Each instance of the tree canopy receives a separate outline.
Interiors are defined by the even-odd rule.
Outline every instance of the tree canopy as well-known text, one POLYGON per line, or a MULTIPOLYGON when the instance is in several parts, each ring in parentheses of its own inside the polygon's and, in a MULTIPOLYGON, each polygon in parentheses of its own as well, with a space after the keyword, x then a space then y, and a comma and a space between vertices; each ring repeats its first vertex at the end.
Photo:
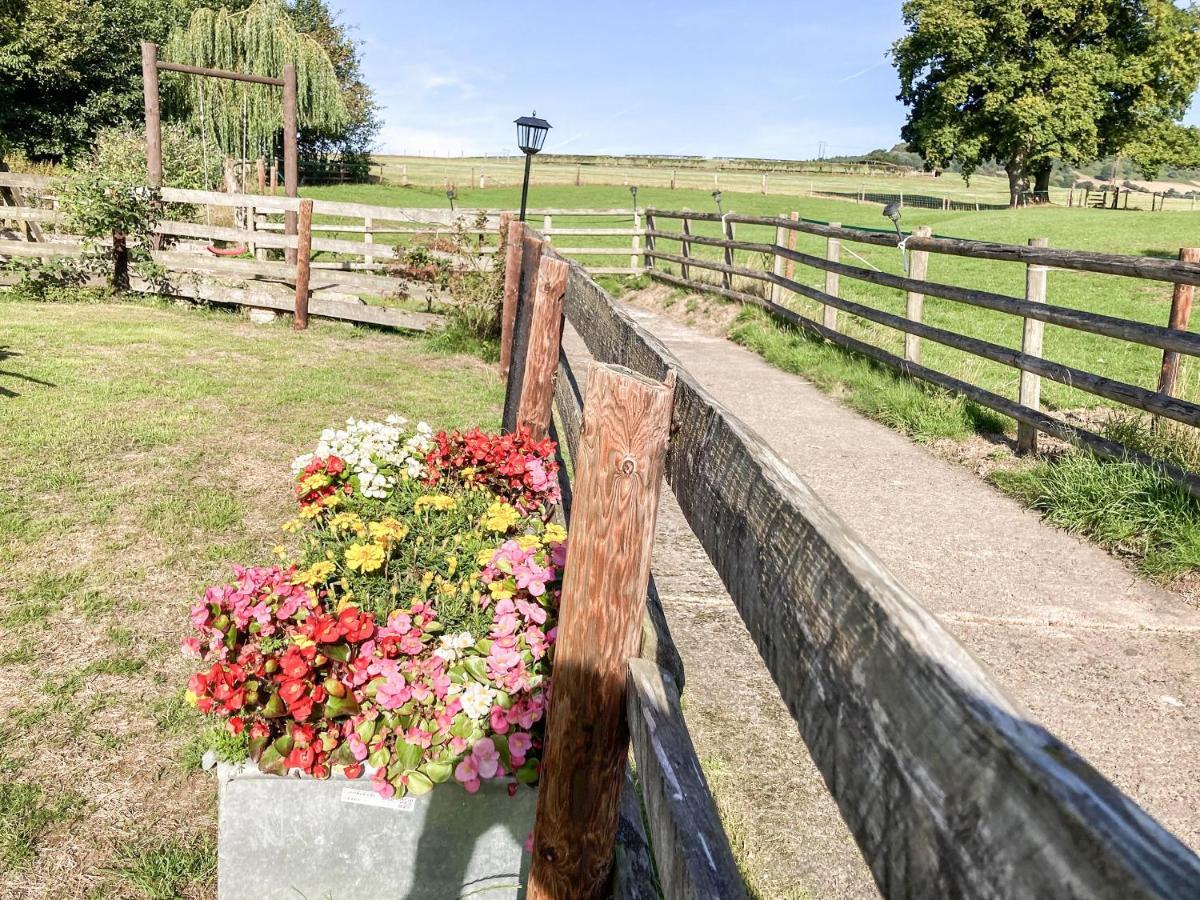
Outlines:
POLYGON ((1035 190, 1046 190, 1054 161, 1080 166, 1105 155, 1126 155, 1149 177, 1166 163, 1189 164, 1200 162, 1200 134, 1179 124, 1200 81, 1200 11, 1177 7, 1169 0, 906 0, 902 8, 907 31, 892 50, 901 85, 899 98, 910 110, 901 136, 934 167, 947 168, 956 160, 967 177, 987 158, 1004 162, 1015 203, 1021 182, 1033 177, 1035 190))
MULTIPOLYGON (((142 118, 142 91, 139 43, 145 39, 165 46, 172 31, 184 28, 201 7, 213 7, 212 17, 245 11, 251 0, 0 0, 0 155, 12 148, 33 159, 63 160, 86 152, 101 129, 113 126, 138 126, 142 118)), ((336 93, 343 102, 341 119, 304 118, 306 97, 301 95, 302 151, 330 152, 368 149, 377 129, 374 100, 361 77, 357 45, 323 0, 298 0, 292 5, 274 5, 275 17, 294 24, 294 31, 313 31, 305 43, 323 49, 333 67, 336 93)))

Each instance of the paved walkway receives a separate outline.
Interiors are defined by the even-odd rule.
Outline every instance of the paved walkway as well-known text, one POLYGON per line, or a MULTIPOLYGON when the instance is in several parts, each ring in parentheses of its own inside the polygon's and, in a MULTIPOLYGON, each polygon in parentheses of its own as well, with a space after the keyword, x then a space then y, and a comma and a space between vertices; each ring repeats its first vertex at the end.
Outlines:
MULTIPOLYGON (((1137 577, 1110 554, 1052 527, 963 468, 842 406, 801 378, 774 368, 749 351, 638 307, 628 311, 668 346, 703 386, 762 436, 1029 711, 1191 847, 1200 849, 1200 610, 1137 577)), ((720 631, 735 628, 737 616, 672 501, 663 504, 655 573, 688 674, 686 706, 700 745, 719 756, 736 794, 729 805, 745 807, 751 855, 762 856, 768 896, 863 896, 872 887, 793 727, 766 674, 743 633, 733 656, 724 652, 720 631), (777 850, 808 857, 781 869, 769 859, 777 850), (779 791, 749 789, 746 782, 778 777, 779 791)))

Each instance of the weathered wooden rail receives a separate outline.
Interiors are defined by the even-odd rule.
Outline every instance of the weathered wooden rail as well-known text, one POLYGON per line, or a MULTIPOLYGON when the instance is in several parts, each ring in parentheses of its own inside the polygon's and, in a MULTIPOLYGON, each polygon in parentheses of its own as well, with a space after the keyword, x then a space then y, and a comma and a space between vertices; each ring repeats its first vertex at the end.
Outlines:
POLYGON ((794 218, 712 214, 649 209, 646 236, 648 273, 655 279, 681 287, 710 292, 761 307, 783 321, 909 375, 963 395, 977 403, 1014 419, 1018 424, 1019 449, 1035 449, 1037 432, 1049 434, 1108 458, 1130 458, 1154 467, 1200 498, 1200 475, 1154 458, 1048 414, 1040 408, 1038 379, 1046 378, 1134 409, 1200 427, 1200 404, 1172 396, 1179 355, 1200 356, 1200 336, 1186 330, 1193 286, 1200 283, 1200 265, 1186 251, 1180 261, 1051 248, 1037 238, 1025 246, 933 237, 925 229, 904 238, 913 265, 910 275, 895 275, 839 261, 842 242, 895 247, 895 234, 801 221, 794 218), (1050 268, 1168 282, 1177 285, 1170 326, 1161 326, 1048 304, 1045 293, 1045 271, 1050 268), (1047 323, 1164 350, 1164 372, 1155 391, 1049 360, 1042 356, 1042 326, 1047 323), (922 322, 922 301, 927 295, 1013 315, 1024 320, 1023 344, 1019 350, 922 322), (1025 298, 925 280, 929 253, 1023 264, 1028 270, 1025 298), (921 364, 920 339, 923 338, 1020 371, 1021 393, 1016 401, 921 364), (907 292, 908 302, 904 317, 840 296, 839 279, 843 277, 907 292), (905 334, 904 357, 845 334, 838 326, 838 310, 905 334), (828 247, 824 257, 797 251, 788 236, 799 232, 825 238, 828 247), (775 227, 775 242, 755 242, 736 239, 733 226, 740 224, 775 227), (784 304, 788 293, 811 299, 824 308, 820 322, 784 304), (824 290, 801 283, 791 274, 796 263, 826 273, 824 290), (721 223, 724 238, 693 234, 691 222, 721 223), (735 253, 762 255, 769 262, 765 268, 735 264, 735 253), (724 259, 701 256, 691 251, 694 246, 720 248, 724 259), (720 274, 720 285, 693 277, 697 268, 720 274), (679 232, 657 228, 660 220, 679 220, 679 232), (765 297, 746 289, 746 281, 766 284, 765 297), (679 254, 661 248, 660 241, 679 242, 679 254), (676 275, 655 263, 668 263, 679 267, 676 275))
MULTIPOLYGON (((1200 898, 1200 859, 1060 741, 1036 723, 761 439, 709 395, 662 344, 638 326, 579 266, 571 263, 561 297, 538 288, 558 254, 518 224, 510 232, 506 284, 514 286, 506 426, 530 413, 529 388, 552 378, 558 435, 586 486, 569 509, 573 535, 594 533, 600 520, 609 524, 612 561, 640 558, 649 544, 643 514, 613 520, 613 504, 595 501, 598 464, 609 496, 652 455, 658 432, 650 427, 645 445, 616 443, 597 455, 597 434, 628 433, 632 419, 613 416, 611 391, 593 389, 593 378, 670 393, 669 440, 661 469, 687 520, 718 571, 885 897, 988 897, 1200 898), (550 353, 558 345, 555 317, 537 313, 546 302, 559 304, 593 358, 581 397, 579 361, 550 353)), ((570 693, 580 688, 574 676, 557 684, 550 722, 550 745, 562 735, 573 751, 546 758, 530 898, 601 897, 610 870, 613 835, 619 835, 615 881, 617 896, 654 896, 638 888, 656 868, 664 897, 744 897, 744 892, 682 716, 666 624, 647 615, 640 646, 613 639, 628 630, 645 592, 621 579, 582 599, 564 588, 563 620, 580 614, 575 605, 590 604, 596 656, 572 650, 569 665, 594 673, 584 684, 604 686, 588 699, 610 696, 613 654, 628 666, 624 681, 625 717, 648 823, 654 866, 638 857, 648 847, 627 792, 617 821, 616 794, 624 783, 623 754, 613 763, 610 732, 603 735, 603 765, 592 756, 601 743, 588 744, 554 709, 572 709, 571 719, 591 713, 570 693), (595 810, 592 818, 566 817, 562 808, 595 810)), ((654 467, 629 487, 643 508, 654 467)), ((587 539, 588 570, 603 546, 587 539)), ((658 414, 639 406, 650 424, 658 414)))

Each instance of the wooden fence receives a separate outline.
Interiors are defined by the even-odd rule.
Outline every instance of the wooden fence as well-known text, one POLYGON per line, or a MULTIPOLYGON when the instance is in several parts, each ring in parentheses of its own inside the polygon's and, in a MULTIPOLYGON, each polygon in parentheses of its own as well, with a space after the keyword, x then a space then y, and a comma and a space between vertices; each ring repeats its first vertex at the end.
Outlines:
POLYGON ((1180 261, 1049 248, 1036 240, 1025 246, 935 237, 920 229, 904 241, 912 262, 910 275, 896 275, 839 261, 842 242, 895 247, 896 234, 807 222, 799 219, 647 209, 647 271, 655 279, 684 288, 711 292, 760 307, 787 323, 919 379, 957 393, 1017 421, 1020 449, 1034 449, 1038 432, 1049 434, 1110 459, 1133 459, 1157 468, 1196 497, 1200 497, 1200 475, 1151 457, 1042 411, 1039 400, 1039 378, 1047 378, 1131 408, 1192 426, 1200 426, 1200 404, 1172 396, 1180 354, 1200 357, 1200 336, 1186 330, 1194 285, 1200 284, 1200 257, 1191 255, 1180 261), (1170 324, 1159 326, 1046 303, 1045 272, 1048 267, 1175 283, 1170 324), (1041 333, 1046 323, 1130 342, 1163 351, 1163 371, 1156 391, 1043 358, 1041 333), (1019 263, 1028 268, 1025 298, 925 280, 928 253, 1019 263), (923 323, 922 308, 926 295, 1019 317, 1024 325, 1021 350, 923 323), (1016 401, 920 364, 922 338, 1019 370, 1021 389, 1016 401), (840 276, 907 292, 906 315, 900 316, 839 296, 840 276), (905 355, 901 357, 838 330, 838 310, 905 334, 905 355), (809 318, 784 304, 787 292, 813 300, 823 307, 822 321, 809 318), (769 226, 776 231, 774 243, 736 240, 735 225, 769 226), (824 257, 798 251, 789 235, 798 232, 819 236, 827 241, 824 257), (795 263, 826 273, 824 290, 809 286, 789 276, 795 263), (721 224, 724 238, 691 234, 695 221, 721 224), (761 255, 768 263, 764 269, 735 264, 735 252, 761 255), (766 297, 734 284, 734 277, 767 284, 766 297), (704 258, 692 252, 694 246, 720 248, 724 259, 704 258), (721 274, 720 285, 693 277, 696 268, 721 274), (664 220, 680 221, 679 231, 661 230, 657 224, 664 220), (680 253, 665 251, 662 241, 679 242, 680 253), (679 274, 662 270, 663 261, 678 266, 679 274))
MULTIPOLYGON (((600 897, 616 834, 616 897, 656 897, 645 883, 656 869, 664 897, 736 898, 746 896, 680 710, 681 668, 653 591, 646 602, 640 642, 619 639, 641 615, 647 575, 629 560, 642 560, 653 537, 652 502, 660 470, 730 594, 885 897, 1001 897, 1200 898, 1200 860, 1068 747, 1034 722, 774 451, 703 389, 663 345, 637 325, 576 263, 565 271, 555 250, 518 224, 508 234, 506 285, 511 287, 505 426, 550 421, 549 397, 553 396, 557 435, 575 469, 563 486, 573 538, 559 622, 571 634, 587 616, 590 643, 560 646, 547 745, 560 741, 569 749, 547 757, 538 812, 530 898, 600 897), (650 834, 647 839, 625 775, 625 738, 601 727, 612 701, 613 671, 624 673, 624 713, 650 834), (592 360, 568 359, 560 350, 562 314, 583 338, 592 360), (577 590, 585 574, 608 566, 615 575, 590 594, 577 590), (654 461, 669 433, 661 467, 654 461)), ((1182 270, 1163 262, 1156 275, 1182 277, 1182 270)), ((1062 259, 1028 250, 1035 265, 1062 259)))

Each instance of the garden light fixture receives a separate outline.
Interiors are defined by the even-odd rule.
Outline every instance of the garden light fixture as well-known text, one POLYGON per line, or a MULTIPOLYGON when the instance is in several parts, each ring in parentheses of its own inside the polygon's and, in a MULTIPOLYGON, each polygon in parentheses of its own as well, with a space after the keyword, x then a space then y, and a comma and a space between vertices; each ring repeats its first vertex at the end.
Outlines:
POLYGON ((631 185, 629 188, 632 198, 632 202, 634 214, 636 215, 637 209, 637 203, 638 185, 631 185))
POLYGON ((711 192, 711 194, 717 206, 718 214, 723 215, 722 206, 721 208, 722 192, 719 190, 715 190, 711 192))
POLYGON ((536 111, 530 116, 523 116, 515 120, 517 127, 517 140, 518 146, 525 155, 525 167, 519 221, 525 221, 528 190, 529 186, 532 157, 542 149, 548 130, 552 127, 545 119, 536 118, 536 111))
POLYGON ((455 211, 454 202, 457 197, 456 187, 452 185, 446 190, 446 195, 450 203, 450 207, 451 211, 455 211))
POLYGON ((900 253, 904 272, 906 276, 909 274, 909 266, 906 248, 906 239, 900 228, 899 223, 901 217, 900 206, 896 203, 888 203, 883 209, 882 214, 887 218, 891 220, 895 228, 898 240, 897 246, 900 253))

